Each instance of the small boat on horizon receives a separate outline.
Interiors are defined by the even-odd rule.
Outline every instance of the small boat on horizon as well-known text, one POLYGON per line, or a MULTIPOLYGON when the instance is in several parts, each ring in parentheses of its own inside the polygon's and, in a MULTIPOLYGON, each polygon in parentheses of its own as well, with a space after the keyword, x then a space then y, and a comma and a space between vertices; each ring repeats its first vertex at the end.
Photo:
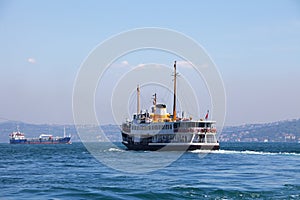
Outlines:
POLYGON ((20 132, 19 128, 17 128, 17 131, 13 132, 9 135, 9 140, 10 144, 71 144, 71 135, 66 136, 65 129, 64 127, 64 136, 62 137, 58 136, 54 136, 50 134, 42 134, 37 138, 26 138, 24 133, 20 132))

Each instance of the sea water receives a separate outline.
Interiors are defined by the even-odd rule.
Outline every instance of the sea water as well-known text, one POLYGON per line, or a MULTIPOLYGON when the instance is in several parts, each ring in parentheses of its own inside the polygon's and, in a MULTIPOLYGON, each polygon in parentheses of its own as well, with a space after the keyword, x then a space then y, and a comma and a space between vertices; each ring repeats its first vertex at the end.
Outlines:
POLYGON ((142 173, 132 173, 114 169, 98 160, 88 151, 82 143, 74 143, 70 145, 20 145, 0 144, 0 199, 300 199, 300 144, 294 143, 220 143, 221 150, 212 152, 193 151, 184 153, 178 152, 159 152, 155 153, 128 151, 119 143, 117 147, 107 143, 99 143, 99 154, 104 155, 116 163, 125 158, 130 162, 137 163, 135 155, 146 155, 148 162, 157 162, 157 157, 163 159, 173 155, 180 154, 176 160, 165 167, 142 173))

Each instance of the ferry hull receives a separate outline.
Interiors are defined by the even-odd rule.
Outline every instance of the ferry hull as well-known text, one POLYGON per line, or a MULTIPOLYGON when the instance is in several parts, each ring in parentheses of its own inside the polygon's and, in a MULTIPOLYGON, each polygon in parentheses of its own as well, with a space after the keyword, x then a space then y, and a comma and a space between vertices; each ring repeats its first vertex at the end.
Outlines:
POLYGON ((218 142, 212 143, 187 143, 169 142, 165 143, 161 142, 156 142, 154 143, 150 141, 138 142, 134 142, 130 136, 124 132, 122 132, 122 140, 123 138, 122 144, 126 146, 128 150, 145 151, 182 151, 203 150, 219 150, 220 148, 219 144, 218 142))
POLYGON ((219 145, 192 145, 194 144, 188 145, 174 145, 171 143, 167 145, 162 145, 154 144, 156 145, 146 144, 129 144, 125 142, 121 142, 127 147, 128 150, 145 151, 183 151, 202 150, 218 150, 220 149, 219 145))

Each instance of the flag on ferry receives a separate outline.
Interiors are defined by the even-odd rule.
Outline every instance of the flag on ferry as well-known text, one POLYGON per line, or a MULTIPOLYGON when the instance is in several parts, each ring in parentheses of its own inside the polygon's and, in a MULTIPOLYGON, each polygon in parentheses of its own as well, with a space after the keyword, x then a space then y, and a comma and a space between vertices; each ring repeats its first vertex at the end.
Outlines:
POLYGON ((208 109, 206 116, 205 115, 205 120, 207 120, 209 115, 209 111, 208 109))

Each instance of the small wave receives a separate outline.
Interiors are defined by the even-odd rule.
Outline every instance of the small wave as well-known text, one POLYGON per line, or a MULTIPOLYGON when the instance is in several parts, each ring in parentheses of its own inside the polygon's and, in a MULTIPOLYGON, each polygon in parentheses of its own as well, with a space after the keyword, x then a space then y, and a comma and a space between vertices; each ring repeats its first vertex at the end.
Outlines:
POLYGON ((290 152, 271 152, 253 151, 247 150, 243 151, 227 150, 195 150, 190 152, 195 153, 201 153, 205 154, 209 153, 216 154, 240 154, 257 155, 287 155, 300 156, 300 153, 290 152))
POLYGON ((112 148, 114 147, 110 148, 107 150, 110 152, 125 152, 125 150, 117 148, 112 148))

